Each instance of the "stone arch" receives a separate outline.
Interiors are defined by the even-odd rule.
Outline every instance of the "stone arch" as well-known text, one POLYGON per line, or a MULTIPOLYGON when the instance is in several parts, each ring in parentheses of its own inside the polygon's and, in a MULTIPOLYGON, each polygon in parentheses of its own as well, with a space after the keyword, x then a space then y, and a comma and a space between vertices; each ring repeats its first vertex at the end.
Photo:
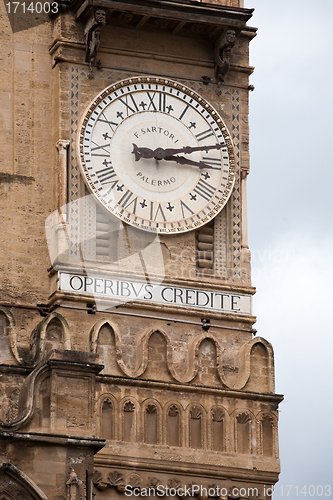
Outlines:
POLYGON ((55 312, 50 314, 40 322, 35 333, 37 337, 37 343, 39 340, 39 356, 53 349, 61 349, 70 350, 71 346, 70 331, 69 326, 65 318, 61 315, 55 312))
POLYGON ((188 446, 192 448, 202 449, 207 447, 206 438, 206 412, 202 405, 197 403, 193 403, 188 406, 186 411, 187 417, 188 433, 187 431, 188 446))
POLYGON ((246 385, 246 389, 251 391, 268 393, 270 388, 269 373, 269 353, 266 345, 262 342, 257 342, 252 345, 250 352, 250 372, 249 379, 246 385))
POLYGON ((101 318, 93 327, 90 332, 90 348, 91 352, 96 353, 100 355, 99 362, 105 365, 102 373, 104 373, 123 376, 124 372, 128 376, 132 375, 124 363, 122 358, 121 337, 119 329, 116 323, 106 318, 101 318))
POLYGON ((179 447, 183 445, 183 430, 184 424, 183 419, 184 413, 183 409, 179 403, 171 401, 164 407, 165 427, 166 431, 165 440, 166 444, 170 446, 175 446, 179 447))
POLYGON ((138 425, 139 409, 139 405, 138 401, 134 397, 126 396, 120 401, 119 406, 119 412, 121 416, 120 422, 121 426, 121 431, 120 435, 122 441, 131 442, 136 442, 138 435, 138 425))
POLYGON ((162 423, 161 419, 162 415, 162 409, 158 401, 154 399, 150 398, 144 401, 141 406, 141 417, 143 425, 143 434, 142 439, 144 443, 151 444, 158 444, 162 443, 162 423))
POLYGON ((99 433, 100 437, 104 439, 110 440, 117 439, 117 423, 118 405, 116 400, 112 394, 107 393, 102 395, 99 399, 97 403, 97 414, 99 417, 98 421, 99 433))
POLYGON ((19 407, 18 416, 17 420, 10 423, 0 420, 0 429, 8 429, 15 430, 20 428, 24 424, 28 422, 32 417, 34 412, 36 397, 36 389, 38 382, 49 369, 48 363, 43 363, 38 367, 31 372, 24 381, 20 389, 19 407))
POLYGON ((197 347, 198 357, 198 366, 196 374, 192 382, 199 385, 216 386, 221 386, 221 381, 218 375, 217 362, 217 350, 216 343, 213 339, 206 336, 206 337, 202 339, 200 343, 197 347))
POLYGON ((277 442, 277 419, 272 413, 263 412, 257 417, 259 421, 260 431, 260 454, 265 457, 278 457, 277 442))
POLYGON ((26 500, 48 500, 46 496, 38 486, 25 474, 10 463, 3 463, 0 467, 0 488, 1 494, 0 499, 8 500, 23 498, 26 500))
POLYGON ((17 349, 16 334, 16 327, 14 318, 11 312, 7 308, 0 306, 0 361, 5 364, 13 364, 22 363, 17 349))
POLYGON ((242 366, 240 376, 233 388, 238 390, 243 389, 256 392, 261 392, 274 393, 275 389, 274 372, 274 355, 272 346, 268 341, 261 337, 256 337, 244 345, 241 352, 242 366))
POLYGON ((180 381, 187 383, 192 381, 197 376, 199 368, 200 351, 200 347, 203 341, 207 340, 211 342, 215 347, 216 353, 216 361, 215 368, 212 368, 214 363, 210 362, 210 370, 214 370, 216 369, 219 380, 216 378, 215 380, 218 386, 228 387, 225 377, 223 373, 222 364, 222 358, 223 350, 217 338, 212 334, 204 332, 192 340, 191 340, 187 347, 188 353, 188 365, 186 374, 182 377, 180 381))
POLYGON ((234 436, 235 452, 241 454, 249 454, 253 453, 252 444, 252 440, 254 436, 255 432, 254 426, 256 421, 254 416, 249 410, 245 409, 243 410, 239 410, 234 413, 234 436))
POLYGON ((139 377, 144 374, 144 378, 148 378, 148 374, 154 379, 158 378, 153 374, 154 370, 150 365, 147 372, 148 363, 149 365, 150 363, 149 359, 153 358, 156 364, 155 366, 159 364, 162 369, 163 380, 169 381, 174 379, 180 381, 175 373, 173 365, 171 343, 169 337, 165 331, 157 327, 153 327, 148 330, 145 330, 138 338, 136 345, 138 353, 138 360, 137 364, 138 368, 132 374, 133 377, 139 377))
POLYGON ((210 411, 210 427, 209 431, 210 433, 210 437, 211 449, 215 451, 226 451, 227 437, 227 430, 228 414, 225 408, 221 406, 213 406, 210 411))
POLYGON ((168 359, 168 338, 165 333, 160 330, 150 330, 148 335, 146 336, 145 357, 145 369, 141 376, 146 379, 172 381, 173 379, 170 373, 168 359))

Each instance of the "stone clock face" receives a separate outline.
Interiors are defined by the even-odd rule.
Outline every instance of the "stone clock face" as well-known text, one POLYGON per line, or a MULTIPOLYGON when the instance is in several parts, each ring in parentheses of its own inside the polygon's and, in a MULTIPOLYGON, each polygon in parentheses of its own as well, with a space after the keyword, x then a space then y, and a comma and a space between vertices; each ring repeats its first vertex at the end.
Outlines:
POLYGON ((104 207, 117 217, 129 224, 143 229, 161 233, 174 233, 192 230, 206 223, 220 211, 226 203, 232 190, 234 178, 234 158, 230 136, 221 118, 211 105, 195 92, 181 84, 165 79, 149 77, 138 77, 122 81, 107 88, 94 100, 84 115, 79 131, 78 147, 79 161, 86 184, 104 207))

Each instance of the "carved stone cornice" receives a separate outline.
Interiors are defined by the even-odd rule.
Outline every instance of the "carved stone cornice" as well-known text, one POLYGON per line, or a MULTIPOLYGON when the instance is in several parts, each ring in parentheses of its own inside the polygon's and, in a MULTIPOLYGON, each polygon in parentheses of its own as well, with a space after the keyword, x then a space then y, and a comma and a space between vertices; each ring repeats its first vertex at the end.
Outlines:
POLYGON ((136 27, 141 26, 151 18, 158 19, 162 19, 190 23, 197 23, 214 27, 233 26, 241 29, 251 17, 254 9, 250 9, 231 7, 214 4, 193 2, 189 0, 117 0, 95 0, 92 2, 89 0, 72 0, 69 5, 71 10, 75 12, 77 20, 81 22, 86 22, 87 17, 90 17, 93 11, 99 9, 104 9, 108 12, 117 13, 130 13, 139 18, 132 20, 136 27))

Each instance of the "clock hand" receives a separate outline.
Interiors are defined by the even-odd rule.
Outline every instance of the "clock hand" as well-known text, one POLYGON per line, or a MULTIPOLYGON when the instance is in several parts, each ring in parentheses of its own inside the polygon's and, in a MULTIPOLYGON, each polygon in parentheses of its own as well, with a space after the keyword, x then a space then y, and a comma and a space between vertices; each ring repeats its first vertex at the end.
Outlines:
POLYGON ((164 159, 169 156, 179 153, 189 154, 193 152, 200 151, 205 151, 207 152, 212 149, 220 149, 227 146, 224 144, 217 144, 209 146, 204 146, 192 147, 188 146, 181 148, 176 149, 166 148, 168 149, 158 148, 154 150, 149 148, 141 147, 137 147, 137 145, 133 143, 133 150, 132 152, 135 156, 135 161, 139 161, 141 157, 142 158, 154 158, 158 160, 164 159))
POLYGON ((209 150, 216 149, 218 150, 222 148, 226 147, 226 144, 214 144, 216 145, 204 146, 193 147, 187 146, 183 148, 177 149, 166 148, 168 149, 163 150, 166 157, 167 156, 174 155, 174 154, 181 153, 189 154, 193 152, 200 151, 204 151, 208 152, 209 150))
POLYGON ((213 168, 201 161, 199 162, 194 161, 189 159, 185 157, 179 156, 167 156, 163 158, 165 159, 163 160, 169 161, 173 161, 180 164, 186 164, 199 167, 201 169, 208 169, 213 168))
POLYGON ((153 150, 149 148, 142 147, 138 147, 136 144, 132 143, 133 147, 133 151, 132 152, 135 156, 135 161, 138 161, 142 158, 154 158, 155 154, 155 150, 153 150))

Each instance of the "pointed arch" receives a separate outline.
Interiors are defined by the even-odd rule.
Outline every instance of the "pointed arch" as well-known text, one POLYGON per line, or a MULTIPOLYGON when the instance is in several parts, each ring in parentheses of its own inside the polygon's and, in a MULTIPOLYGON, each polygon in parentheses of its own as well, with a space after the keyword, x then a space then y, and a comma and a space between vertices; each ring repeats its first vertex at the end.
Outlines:
POLYGON ((266 379, 266 385, 265 390, 269 393, 274 393, 275 388, 274 371, 274 354, 272 346, 268 341, 261 337, 255 337, 244 345, 241 352, 241 365, 240 376, 233 388, 239 390, 244 388, 248 385, 251 375, 251 353, 254 346, 258 345, 262 347, 266 354, 267 364, 267 373, 264 375, 266 379))
POLYGON ((142 375, 147 379, 157 380, 163 380, 168 382, 174 380, 170 372, 168 360, 168 341, 166 336, 158 330, 153 330, 147 338, 147 347, 146 345, 147 353, 147 363, 144 371, 142 375))
POLYGON ((256 419, 254 415, 250 410, 246 409, 239 409, 234 411, 232 415, 231 415, 234 420, 234 440, 235 452, 241 454, 250 454, 256 451, 252 449, 253 444, 253 439, 256 433, 255 429, 256 419))
POLYGON ((62 343, 65 350, 70 350, 71 346, 70 331, 69 326, 66 320, 63 316, 56 312, 52 312, 45 318, 40 322, 37 328, 37 337, 39 337, 40 348, 39 349, 39 357, 43 354, 47 338, 47 330, 51 322, 55 320, 60 323, 61 328, 62 338, 60 342, 62 343))
POLYGON ((216 343, 211 338, 203 338, 198 346, 198 369, 194 378, 192 382, 195 384, 202 385, 217 386, 221 387, 221 382, 218 371, 217 354, 217 350, 216 343))
POLYGON ((6 496, 3 497, 6 499, 16 499, 21 497, 30 500, 48 500, 46 495, 42 491, 29 477, 10 463, 3 463, 0 467, 0 481, 1 493, 6 496))
POLYGON ((173 364, 171 342, 169 337, 166 332, 162 329, 157 327, 157 328, 152 327, 148 330, 144 331, 138 338, 137 342, 138 362, 137 364, 138 368, 132 372, 132 377, 139 377, 146 371, 149 360, 149 342, 150 338, 154 333, 158 333, 165 339, 166 345, 166 365, 168 370, 173 378, 178 381, 181 381, 177 376, 174 369, 173 364))
POLYGON ((216 350, 216 369, 219 377, 223 386, 228 388, 228 385, 224 376, 222 365, 222 359, 224 348, 223 350, 218 340, 214 335, 204 332, 193 339, 189 342, 187 350, 188 352, 188 356, 187 371, 183 377, 179 381, 187 383, 192 381, 198 372, 199 366, 199 353, 200 347, 202 342, 207 339, 211 341, 214 345, 216 350))
MULTIPOLYGON (((21 364, 22 362, 17 349, 16 327, 15 322, 14 316, 12 314, 7 308, 0 306, 0 316, 4 317, 5 323, 3 327, 3 338, 9 345, 10 350, 13 357, 15 361, 21 364)), ((0 334, 1 337, 1 331, 0 334)))
POLYGON ((229 416, 227 410, 223 406, 219 405, 214 405, 211 409, 209 414, 210 426, 208 430, 210 439, 210 448, 215 451, 226 451, 227 437, 227 429, 229 422, 229 416))
POLYGON ((121 437, 122 441, 131 442, 136 442, 138 435, 138 419, 140 406, 136 398, 130 396, 126 396, 119 402, 119 406, 121 417, 121 437))
POLYGON ((207 448, 206 437, 206 412, 203 406, 198 403, 192 403, 186 408, 188 430, 187 434, 188 444, 189 447, 198 449, 207 448))
POLYGON ((164 409, 165 423, 166 434, 165 439, 166 444, 170 446, 183 446, 183 433, 184 421, 183 423, 184 410, 180 403, 175 401, 169 401, 164 409))
POLYGON ((110 393, 104 393, 99 399, 97 403, 97 415, 99 416, 98 421, 99 433, 100 437, 110 440, 114 439, 118 439, 117 425, 118 405, 116 398, 110 393))
POLYGON ((260 454, 265 457, 278 457, 278 420, 277 416, 270 412, 264 411, 256 416, 259 423, 260 447, 260 454))
POLYGON ((141 405, 141 419, 143 431, 142 440, 144 443, 151 444, 158 444, 162 443, 162 409, 160 404, 157 400, 152 398, 147 398, 141 405))
POLYGON ((121 338, 120 331, 116 323, 112 321, 107 318, 103 318, 95 323, 90 332, 90 349, 92 353, 97 353, 98 345, 98 341, 101 330, 104 326, 108 325, 112 331, 114 336, 115 346, 115 363, 126 376, 132 376, 130 370, 126 366, 123 360, 122 355, 121 338))

